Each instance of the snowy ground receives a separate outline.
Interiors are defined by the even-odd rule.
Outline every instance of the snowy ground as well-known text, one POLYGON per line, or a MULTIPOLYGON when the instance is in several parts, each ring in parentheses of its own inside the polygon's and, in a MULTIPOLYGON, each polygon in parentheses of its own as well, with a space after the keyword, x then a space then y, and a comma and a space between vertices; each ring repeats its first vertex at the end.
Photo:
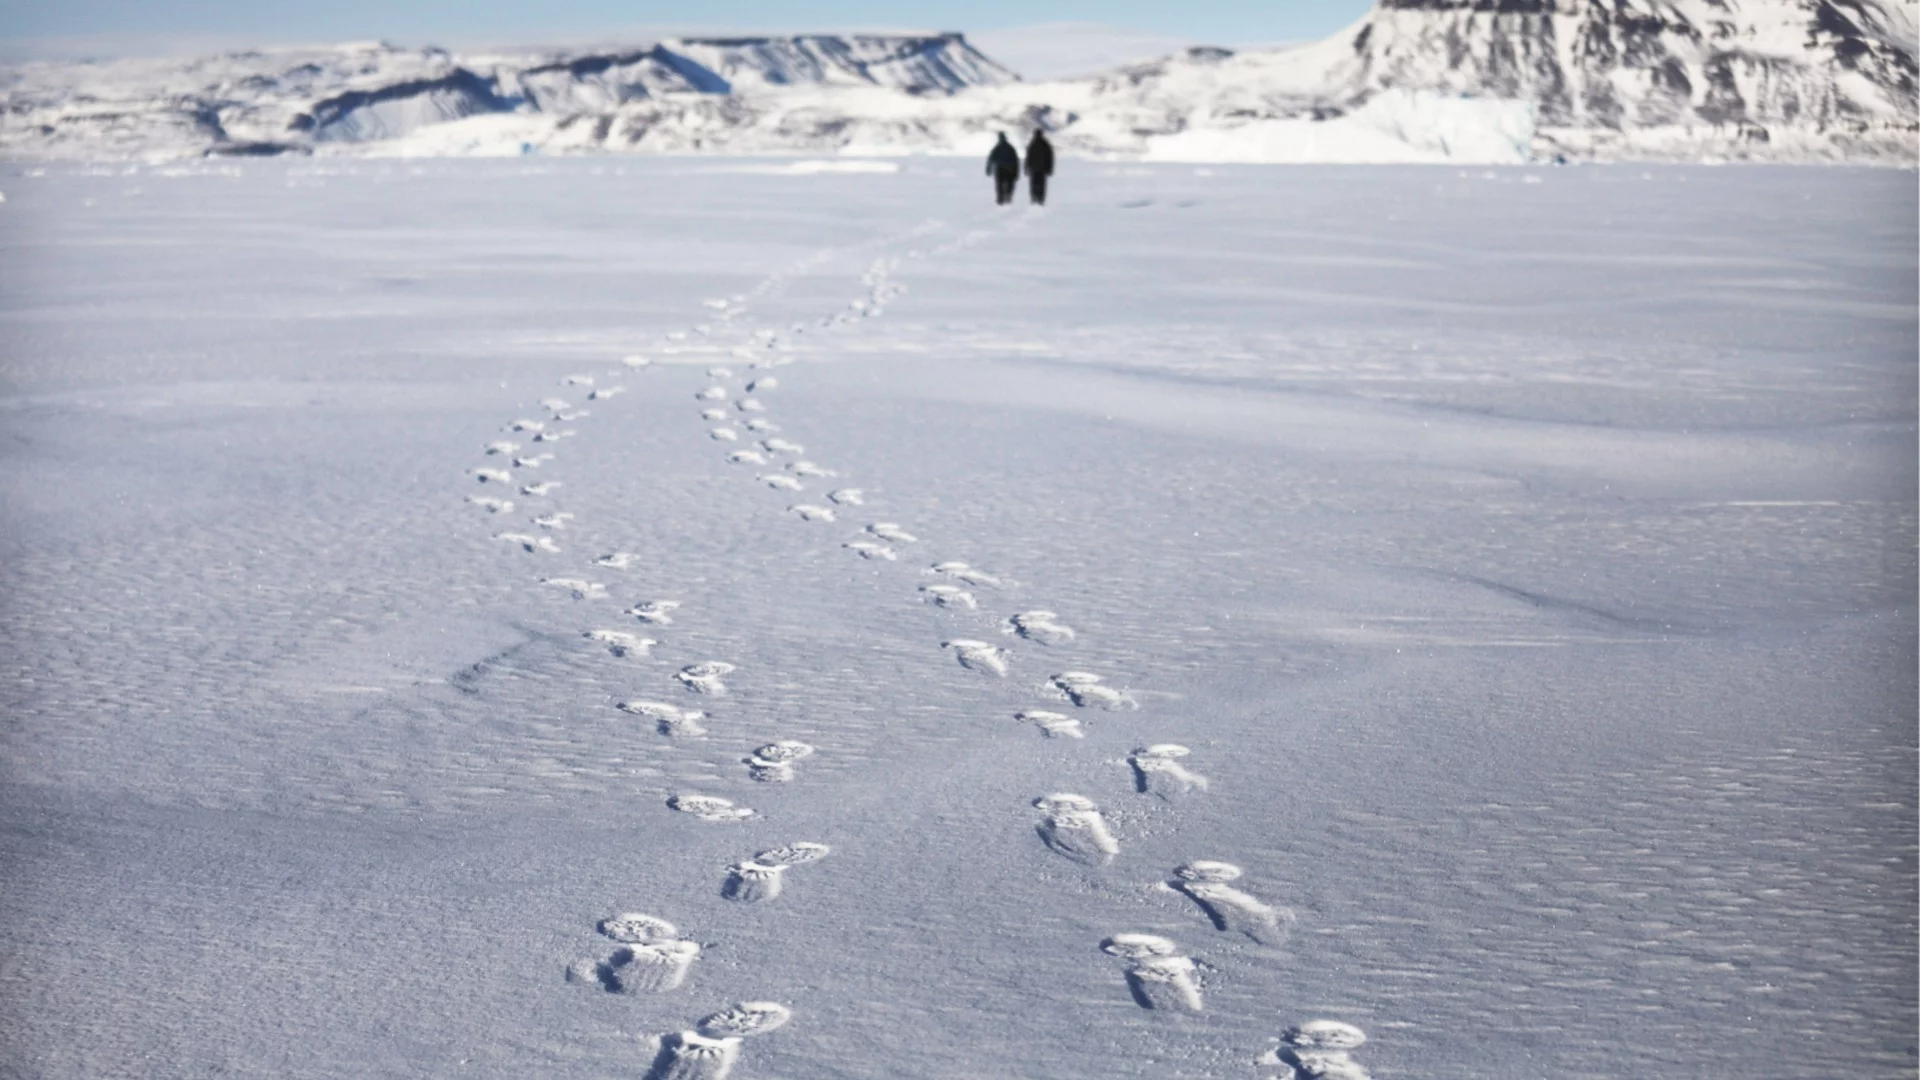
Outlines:
POLYGON ((1117 168, 1067 163, 1052 208, 996 210, 970 165, 810 175, 750 161, 291 163, 2 175, 4 800, 0 800, 0 1073, 10 1076, 645 1076, 659 1036, 738 1000, 783 1002, 792 1023, 746 1041, 735 1077, 1253 1077, 1286 1026, 1326 1016, 1367 1029, 1355 1058, 1380 1078, 1910 1077, 1915 1064, 1915 212, 1912 173, 1817 169, 1117 168), (703 949, 678 990, 629 995, 566 980, 569 963, 614 952, 595 923, 626 911, 662 916, 703 949), (1201 1012, 1141 1008, 1106 937, 1160 934, 1197 962, 1201 1012), (767 903, 723 899, 728 864, 796 840, 831 845, 767 903), (1196 858, 1243 867, 1218 931, 1173 873, 1196 858), (786 783, 753 781, 743 758, 780 738, 814 746, 786 783), (1047 845, 1035 799, 1055 792, 1093 800, 1118 852, 1069 809, 1047 845), (1128 764, 1130 751, 1177 742, 1205 789, 1128 764), (1097 672, 1120 698, 1078 708, 1047 685, 1061 671, 1097 672), (703 712, 704 735, 664 736, 636 700, 703 712), (724 696, 692 694, 675 673, 703 660, 732 664, 724 696), (758 811, 718 823, 667 806, 693 792, 758 811), (1003 633, 1008 615, 1039 609, 1075 632, 1003 633), (617 657, 595 629, 654 638, 651 656, 617 657), (663 624, 630 613, 656 599, 680 602, 663 624), (961 559, 999 584, 928 572, 961 559), (895 522, 919 542, 862 533, 895 522))

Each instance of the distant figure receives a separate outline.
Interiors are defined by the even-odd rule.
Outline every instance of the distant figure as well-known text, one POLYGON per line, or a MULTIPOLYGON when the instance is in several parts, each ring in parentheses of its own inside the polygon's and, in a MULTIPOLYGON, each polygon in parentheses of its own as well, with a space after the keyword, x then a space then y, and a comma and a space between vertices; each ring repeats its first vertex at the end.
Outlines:
POLYGON ((1025 171, 1029 178, 1031 203, 1038 205, 1045 205, 1048 179, 1054 170, 1054 155, 1052 146, 1040 131, 1036 130, 1027 147, 1025 163, 1025 171))
POLYGON ((1018 154, 1004 133, 1000 133, 996 144, 988 157, 986 172, 994 178, 997 204, 1004 205, 1011 203, 1021 168, 1018 154))

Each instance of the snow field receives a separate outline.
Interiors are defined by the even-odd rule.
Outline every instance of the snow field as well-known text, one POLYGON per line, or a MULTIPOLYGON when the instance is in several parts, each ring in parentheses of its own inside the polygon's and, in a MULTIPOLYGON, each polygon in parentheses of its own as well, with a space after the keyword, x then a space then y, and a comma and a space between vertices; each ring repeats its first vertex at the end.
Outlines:
POLYGON ((1876 174, 1531 173, 1113 170, 1047 213, 987 211, 971 178, 595 172, 459 172, 484 190, 451 195, 426 174, 208 176, 97 212, 116 177, 25 189, 41 216, 10 228, 14 407, 7 640, 34 678, 15 681, 8 814, 24 875, 4 891, 28 1004, 20 1038, 49 1074, 116 1075, 142 1056, 286 1075, 339 1075, 377 1048, 410 1072, 453 1059, 486 1073, 731 1075, 1380 1076, 1694 1075, 1738 1061, 1782 1075, 1897 1074, 1912 943, 1897 839, 1911 829, 1912 443, 1909 239, 1876 174), (324 243, 311 265, 247 241, 265 221, 324 243), (712 405, 778 427, 710 440, 712 405), (1729 227, 1780 205, 1801 211, 1776 238, 1729 227), (65 314, 88 295, 109 312, 77 338, 65 314), (175 259, 206 266, 190 292, 153 271, 175 259), (92 248, 131 249, 138 267, 103 266, 92 248), (370 221, 369 189, 409 223, 370 221), (189 248, 125 243, 184 229, 189 248), (245 304, 222 275, 264 283, 245 304))

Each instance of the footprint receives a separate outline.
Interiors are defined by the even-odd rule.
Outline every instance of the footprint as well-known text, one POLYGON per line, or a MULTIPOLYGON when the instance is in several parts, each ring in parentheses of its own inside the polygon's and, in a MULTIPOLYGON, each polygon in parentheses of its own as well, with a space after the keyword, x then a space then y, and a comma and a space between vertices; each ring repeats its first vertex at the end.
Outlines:
POLYGON ((751 859, 728 867, 728 874, 722 886, 722 895, 724 899, 747 903, 770 902, 782 894, 786 866, 767 866, 751 859))
POLYGON ((599 933, 621 944, 604 959, 584 958, 568 966, 567 981, 593 985, 614 993, 660 992, 677 988, 683 983, 692 963, 701 950, 698 944, 680 939, 671 923, 650 915, 629 913, 601 920, 596 927, 599 933))
POLYGON ((714 661, 692 664, 678 671, 675 677, 691 692, 713 696, 725 696, 727 691, 722 678, 738 669, 730 663, 714 661))
POLYGON ((620 386, 610 386, 594 390, 588 394, 588 400, 605 400, 623 393, 625 388, 620 386))
POLYGON ((971 610, 977 607, 976 599, 967 591, 953 585, 923 585, 919 590, 923 595, 923 601, 944 608, 961 608, 971 610))
POLYGON ((541 400, 538 404, 552 412, 559 412, 570 408, 570 402, 565 399, 554 397, 549 397, 541 400))
POLYGON ((796 461, 786 466, 789 471, 798 476, 825 478, 837 475, 834 471, 826 469, 810 461, 796 461))
POLYGON ((719 422, 724 421, 728 418, 728 414, 724 409, 710 408, 702 411, 701 414, 702 419, 709 422, 719 422))
POLYGON ((545 423, 538 420, 523 418, 512 422, 507 426, 506 430, 518 432, 525 431, 539 431, 545 428, 545 423))
POLYGON ((1290 909, 1269 905, 1230 884, 1244 874, 1236 864, 1211 860, 1195 860, 1175 869, 1175 879, 1168 884, 1194 901, 1220 931, 1241 933, 1263 945, 1277 946, 1285 943, 1297 918, 1290 909))
POLYGON ((555 429, 538 433, 533 436, 533 441, 537 443, 552 443, 567 438, 573 437, 578 433, 573 429, 555 429))
POLYGON ((1354 1025, 1332 1020, 1315 1020, 1289 1029, 1281 1036, 1282 1046, 1256 1059, 1256 1064, 1290 1066, 1304 1080, 1370 1080, 1370 1073, 1352 1058, 1351 1051, 1366 1043, 1365 1033, 1354 1025))
POLYGON ((1130 990, 1137 1004, 1149 1010, 1198 1012, 1203 1010, 1196 963, 1190 958, 1179 956, 1145 958, 1130 965, 1126 973, 1130 990))
POLYGON ((812 755, 816 751, 811 745, 793 740, 781 740, 759 747, 744 762, 748 765, 750 778, 759 782, 784 783, 793 780, 793 763, 812 755))
POLYGON ((520 486, 519 490, 521 494, 530 496, 543 497, 550 495, 558 487, 563 485, 561 481, 544 481, 539 483, 520 486))
POLYGON ((560 385, 571 386, 592 386, 595 380, 591 375, 581 374, 571 374, 563 377, 560 385))
POLYGON ((811 504, 797 504, 787 508, 808 522, 832 522, 836 520, 835 512, 829 508, 811 504))
POLYGON ((783 1006, 768 1002, 750 1002, 737 1005, 702 1020, 694 1030, 675 1033, 659 1039, 659 1048, 645 1080, 726 1080, 738 1060, 744 1038, 766 1033, 786 1023, 791 1015, 783 1006))
POLYGON ((1179 760, 1190 755, 1191 751, 1187 747, 1177 744, 1155 744, 1134 750, 1128 759, 1133 769, 1137 791, 1170 800, 1178 796, 1207 789, 1208 782, 1206 778, 1186 768, 1179 760))
POLYGON ((505 500, 489 497, 468 495, 465 501, 482 508, 491 513, 506 513, 513 511, 514 505, 510 500, 505 500))
POLYGON ((761 442, 761 447, 770 453, 790 453, 796 455, 804 453, 804 446, 781 438, 771 438, 761 442))
MULTIPOLYGON (((691 941, 674 940, 621 946, 594 966, 594 978, 604 990, 622 994, 657 993, 679 988, 684 982, 692 964, 702 950, 698 944, 691 941)), ((571 978, 581 965, 577 962, 568 972, 571 978)))
POLYGON ((643 622, 655 625, 667 625, 674 622, 670 613, 682 606, 681 602, 670 600, 656 600, 637 603, 623 613, 633 616, 643 622))
POLYGON ((747 383, 745 388, 748 393, 755 393, 777 388, 779 384, 777 377, 771 376, 764 376, 747 383))
POLYGON ((957 662, 964 668, 1000 677, 1006 677, 1008 652, 987 642, 968 639, 954 639, 942 643, 942 649, 953 649, 957 662))
POLYGON ((644 368, 650 366, 652 362, 649 358, 643 355, 634 354, 622 358, 621 362, 624 366, 634 369, 644 368))
POLYGON ((843 488, 829 492, 827 497, 835 504, 846 506, 859 506, 864 504, 864 490, 857 488, 843 488))
POLYGON ((567 526, 567 522, 574 519, 576 515, 570 512, 557 512, 549 514, 537 516, 532 519, 535 524, 543 528, 553 530, 564 530, 567 526))
POLYGON ((812 842, 797 842, 764 851, 756 855, 754 860, 764 865, 775 865, 789 867, 815 862, 827 857, 832 851, 828 845, 812 842))
POLYGON ((497 441, 486 444, 485 453, 490 456, 499 455, 509 455, 515 453, 521 448, 521 444, 510 441, 497 441))
POLYGON ((770 434, 778 432, 780 428, 770 421, 759 418, 754 418, 746 421, 743 425, 748 431, 761 434, 770 434))
POLYGON ((1311 1021, 1288 1029, 1282 1036, 1282 1041, 1297 1048, 1311 1049, 1352 1050, 1364 1045, 1367 1037, 1357 1026, 1340 1021, 1323 1019, 1311 1021))
POLYGON ((1068 671, 1050 676, 1049 685, 1052 692, 1079 707, 1098 707, 1109 710, 1129 709, 1138 708, 1137 703, 1125 693, 1103 685, 1100 675, 1081 671, 1068 671))
POLYGON ((548 453, 541 454, 517 456, 511 460, 514 467, 519 468, 537 469, 545 463, 554 459, 555 455, 548 453))
POLYGON ((559 421, 566 422, 571 422, 591 415, 590 411, 583 408, 569 411, 565 411, 556 413, 554 418, 559 421))
POLYGON ((1126 978, 1135 1001, 1143 1008, 1153 1010, 1199 1012, 1202 1008, 1197 964, 1190 958, 1180 954, 1178 945, 1169 939, 1147 934, 1129 933, 1115 935, 1102 942, 1101 950, 1129 961, 1126 978))
POLYGON ((761 412, 765 411, 765 405, 761 401, 751 398, 743 398, 736 403, 736 409, 743 412, 761 412))
POLYGON ((1077 633, 1070 627, 1057 621, 1057 615, 1050 611, 1037 610, 1014 614, 1008 621, 1009 632, 1015 633, 1025 639, 1049 646, 1067 643, 1075 639, 1077 633))
POLYGON ((696 396, 697 400, 717 401, 727 399, 729 394, 726 388, 715 385, 700 391, 696 396))
POLYGON ((709 430, 710 438, 719 441, 737 441, 739 437, 738 432, 730 428, 720 427, 709 430))
POLYGON ((782 894, 785 871, 792 867, 817 861, 831 853, 827 845, 807 842, 800 842, 760 852, 752 858, 730 866, 722 888, 722 898, 730 900, 750 903, 769 902, 782 894))
POLYGON ((640 561, 640 556, 636 554, 623 552, 616 552, 598 557, 595 561, 596 565, 624 571, 639 565, 640 561))
POLYGON ((1080 721, 1060 713, 1041 710, 1027 710, 1016 714, 1016 720, 1032 723, 1039 727, 1044 735, 1049 738, 1068 738, 1081 739, 1085 737, 1080 721))
POLYGON ((756 477, 770 488, 793 491, 804 490, 804 485, 794 478, 780 474, 767 474, 756 477))
POLYGON ((963 562, 953 561, 946 561, 931 565, 929 572, 951 577, 969 584, 997 587, 1001 583, 998 579, 963 562))
POLYGON ((895 543, 910 544, 917 543, 918 539, 895 523, 882 522, 868 525, 865 530, 870 534, 887 541, 895 543))
POLYGON ((606 594, 605 585, 576 578, 542 578, 542 584, 566 590, 577 600, 605 598, 606 594))
POLYGON ((750 450, 739 450, 728 453, 727 460, 733 463, 740 464, 765 465, 767 459, 760 453, 750 450))
POLYGON ((706 718, 706 713, 695 710, 684 710, 669 704, 650 701, 624 701, 617 704, 620 710, 654 720, 660 734, 671 737, 699 737, 708 734, 700 721, 706 718))
POLYGON ((897 559, 897 554, 891 549, 882 545, 864 541, 854 541, 843 544, 843 547, 860 555, 863 559, 893 561, 897 559))
POLYGON ((734 372, 729 368, 722 366, 718 366, 707 369, 707 377, 717 380, 726 379, 730 379, 734 377, 734 372))
POLYGON ((647 944, 680 938, 678 931, 672 923, 654 916, 638 913, 626 913, 601 920, 596 926, 596 931, 606 937, 624 944, 647 944))
POLYGON ((484 468, 475 468, 467 471, 476 478, 478 482, 485 483, 491 482, 495 483, 508 484, 512 482, 512 477, 510 473, 503 470, 484 468))
POLYGON ((531 553, 559 553, 561 549, 548 537, 514 533, 496 534, 495 539, 505 541, 519 546, 525 551, 531 553))
POLYGON ((755 810, 737 806, 730 800, 721 797, 687 793, 672 795, 667 801, 668 806, 677 811, 694 815, 704 821, 715 822, 739 822, 755 816, 755 810))
POLYGON ((608 629, 596 629, 584 632, 586 638, 605 645, 611 655, 621 658, 650 656, 650 647, 657 644, 657 640, 626 632, 608 629))
POLYGON ((1092 801, 1080 795, 1057 793, 1036 799, 1032 804, 1046 815, 1036 830, 1048 847, 1066 857, 1090 866, 1105 866, 1120 850, 1104 819, 1092 801))

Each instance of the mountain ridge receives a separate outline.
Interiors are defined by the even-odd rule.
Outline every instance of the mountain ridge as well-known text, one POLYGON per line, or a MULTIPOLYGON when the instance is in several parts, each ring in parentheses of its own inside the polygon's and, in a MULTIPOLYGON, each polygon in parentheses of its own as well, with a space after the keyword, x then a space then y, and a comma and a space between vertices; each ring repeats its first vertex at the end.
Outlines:
POLYGON ((1380 0, 1362 20, 1319 43, 1240 52, 1206 46, 1084 77, 1028 84, 956 33, 682 37, 617 48, 454 53, 377 44, 236 52, 186 61, 44 62, 0 70, 0 153, 13 158, 152 159, 259 153, 485 154, 535 152, 968 153, 995 130, 1046 129, 1065 153, 1151 160, 1235 161, 1825 160, 1913 164, 1920 158, 1913 0, 1380 0))

